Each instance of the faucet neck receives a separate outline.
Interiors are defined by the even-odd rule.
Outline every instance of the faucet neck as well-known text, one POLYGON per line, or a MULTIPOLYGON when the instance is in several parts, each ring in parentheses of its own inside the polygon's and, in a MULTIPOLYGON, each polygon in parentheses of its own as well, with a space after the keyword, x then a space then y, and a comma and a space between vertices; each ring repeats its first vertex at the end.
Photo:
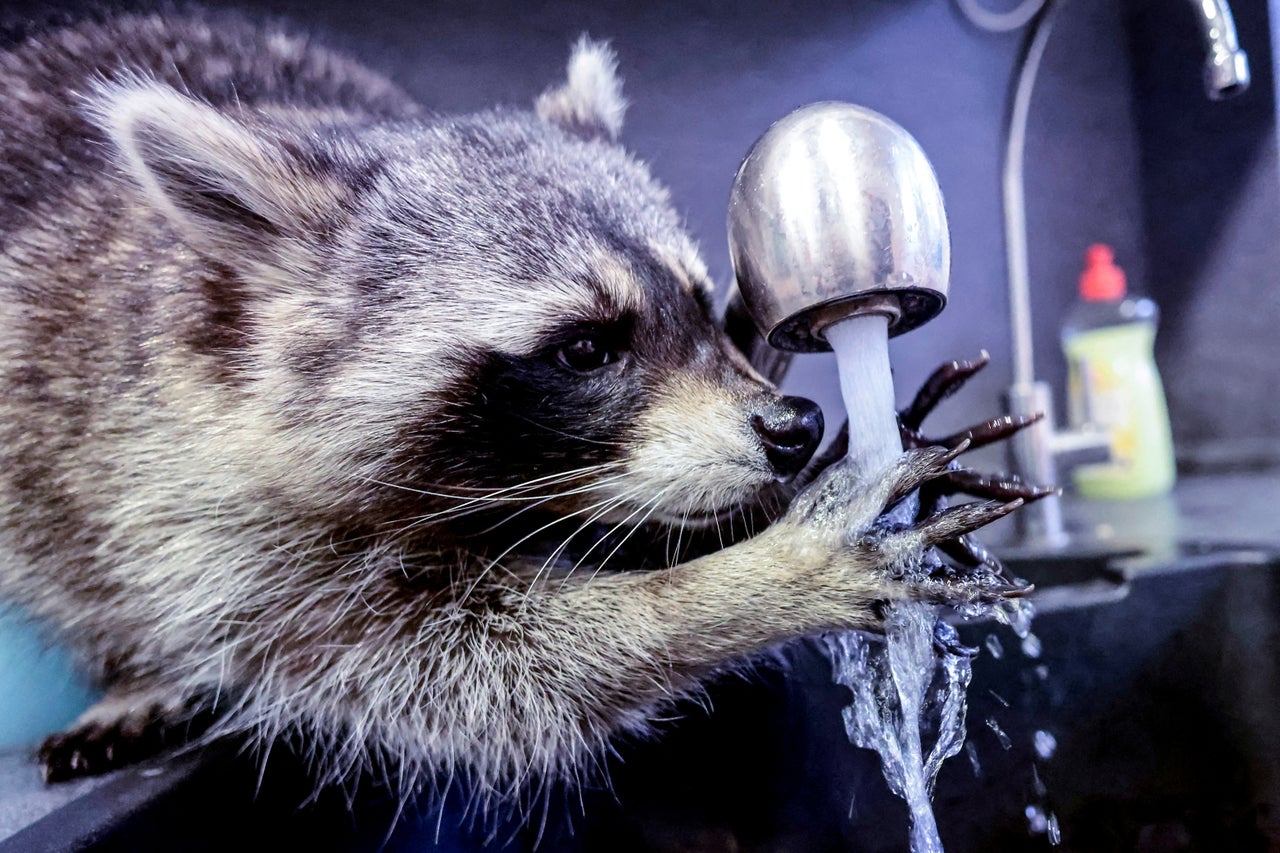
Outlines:
POLYGON ((1236 27, 1227 0, 1190 0, 1205 43, 1207 52, 1204 70, 1204 81, 1208 97, 1213 100, 1221 100, 1242 92, 1250 84, 1250 73, 1247 55, 1239 46, 1236 27))

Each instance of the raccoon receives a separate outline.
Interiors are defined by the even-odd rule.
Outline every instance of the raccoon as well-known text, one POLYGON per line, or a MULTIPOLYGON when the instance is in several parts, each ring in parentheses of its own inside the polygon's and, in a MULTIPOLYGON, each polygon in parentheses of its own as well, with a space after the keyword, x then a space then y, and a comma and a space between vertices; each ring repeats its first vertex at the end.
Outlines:
POLYGON ((526 109, 495 109, 465 116, 432 116, 387 79, 288 30, 230 16, 190 13, 107 16, 40 33, 0 53, 0 594, 38 615, 102 683, 106 698, 40 751, 49 780, 102 771, 145 756, 203 714, 217 719, 207 736, 304 737, 334 778, 385 759, 411 784, 437 772, 470 779, 483 791, 512 792, 532 779, 570 775, 618 734, 638 731, 713 674, 787 639, 828 629, 877 627, 878 603, 907 593, 881 571, 1006 513, 1019 500, 983 502, 929 515, 908 529, 865 536, 886 505, 945 473, 964 443, 914 450, 872 482, 855 488, 842 468, 815 477, 821 412, 762 378, 720 328, 706 269, 663 187, 617 141, 625 109, 611 49, 585 38, 572 49, 566 78, 526 109), (692 553, 679 539, 776 508, 774 524, 739 542, 692 553), (624 540, 674 531, 680 560, 642 560, 624 540))

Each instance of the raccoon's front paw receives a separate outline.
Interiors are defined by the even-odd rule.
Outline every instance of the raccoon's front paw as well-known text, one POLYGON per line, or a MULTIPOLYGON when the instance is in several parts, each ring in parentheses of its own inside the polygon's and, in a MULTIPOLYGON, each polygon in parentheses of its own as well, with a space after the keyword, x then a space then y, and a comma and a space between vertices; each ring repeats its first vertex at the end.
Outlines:
POLYGON ((214 712, 209 702, 174 699, 149 692, 111 693, 83 714, 69 730, 45 738, 37 754, 46 782, 52 783, 108 772, 155 756, 167 749, 178 746, 201 734, 213 722, 214 712))
POLYGON ((877 596, 885 600, 905 596, 940 601, 998 597, 1019 591, 992 575, 974 579, 949 577, 933 570, 943 564, 929 556, 932 549, 954 541, 1014 511, 1024 503, 1023 499, 977 501, 949 508, 939 507, 907 524, 890 516, 892 509, 908 495, 952 473, 951 462, 969 446, 963 440, 953 448, 933 447, 908 450, 879 474, 869 479, 845 465, 833 466, 793 502, 787 520, 817 534, 846 555, 837 559, 861 588, 873 577, 877 596))
POLYGON ((869 529, 876 519, 922 485, 949 472, 951 462, 969 447, 966 441, 953 448, 935 447, 917 448, 904 453, 878 474, 870 477, 845 463, 829 466, 817 479, 794 498, 785 517, 785 521, 847 538, 851 532, 857 534, 869 529))
MULTIPOLYGON (((1024 501, 1021 497, 1008 501, 992 500, 973 502, 942 509, 906 528, 884 532, 873 528, 863 532, 855 543, 862 552, 875 557, 877 562, 886 568, 904 567, 919 563, 929 550, 960 538, 1007 515, 1022 506, 1024 501)), ((897 572, 908 577, 910 572, 897 572)))

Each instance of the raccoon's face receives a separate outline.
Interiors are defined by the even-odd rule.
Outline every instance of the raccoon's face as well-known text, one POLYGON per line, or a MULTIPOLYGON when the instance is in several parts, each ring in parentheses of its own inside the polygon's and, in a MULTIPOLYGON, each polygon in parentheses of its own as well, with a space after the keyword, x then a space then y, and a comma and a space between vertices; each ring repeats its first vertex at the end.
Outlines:
POLYGON ((386 325, 382 343, 400 351, 377 360, 402 364, 416 353, 434 353, 433 365, 446 364, 441 384, 424 395, 395 442, 402 449, 384 479, 403 484, 406 477, 426 491, 495 497, 493 509, 507 513, 528 507, 576 513, 583 521, 705 523, 757 498, 804 467, 822 436, 822 414, 810 401, 780 397, 732 345, 716 320, 707 273, 664 193, 643 166, 606 140, 576 138, 552 124, 527 116, 493 113, 433 125, 412 140, 415 157, 386 164, 357 240, 368 258, 395 258, 391 264, 365 260, 365 286, 400 305, 400 313, 379 312, 386 325), (406 252, 405 246, 426 233, 437 244, 406 252))
POLYGON ((106 92, 95 109, 147 200, 162 211, 191 250, 210 259, 231 283, 203 311, 235 316, 244 326, 242 350, 218 356, 250 398, 289 428, 280 475, 351 494, 364 512, 410 515, 406 502, 439 507, 440 517, 539 508, 597 521, 703 523, 757 498, 805 466, 821 439, 822 415, 810 401, 779 396, 734 348, 715 320, 706 272, 666 196, 644 167, 611 142, 623 111, 610 53, 583 41, 571 60, 568 84, 540 98, 537 115, 497 112, 425 124, 362 126, 337 116, 323 123, 276 114, 222 113, 150 84, 106 92))
POLYGON ((580 513, 585 521, 659 520, 682 523, 704 523, 794 476, 810 459, 822 434, 822 414, 812 402, 782 397, 748 365, 717 324, 702 267, 687 240, 675 229, 640 240, 621 239, 632 211, 614 209, 619 220, 562 235, 559 248, 581 259, 576 271, 545 270, 529 288, 516 287, 486 309, 502 320, 503 333, 488 340, 466 337, 465 357, 442 396, 447 402, 439 421, 422 425, 423 439, 411 442, 437 456, 437 465, 452 459, 467 459, 466 486, 509 491, 516 504, 546 500, 545 507, 580 513), (547 304, 542 301, 547 288, 557 293, 547 304))

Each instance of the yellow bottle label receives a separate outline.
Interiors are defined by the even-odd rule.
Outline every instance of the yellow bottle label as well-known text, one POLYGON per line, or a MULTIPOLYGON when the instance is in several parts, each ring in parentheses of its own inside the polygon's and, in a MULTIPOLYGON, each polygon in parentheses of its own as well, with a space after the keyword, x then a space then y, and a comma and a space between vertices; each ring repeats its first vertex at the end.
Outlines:
POLYGON ((1070 371, 1069 382, 1070 414, 1073 425, 1091 423, 1108 432, 1112 460, 1103 464, 1081 466, 1074 471, 1075 486, 1087 497, 1132 498, 1165 493, 1172 485, 1175 471, 1167 407, 1152 355, 1154 331, 1150 325, 1134 323, 1104 328, 1074 335, 1065 344, 1070 371))

